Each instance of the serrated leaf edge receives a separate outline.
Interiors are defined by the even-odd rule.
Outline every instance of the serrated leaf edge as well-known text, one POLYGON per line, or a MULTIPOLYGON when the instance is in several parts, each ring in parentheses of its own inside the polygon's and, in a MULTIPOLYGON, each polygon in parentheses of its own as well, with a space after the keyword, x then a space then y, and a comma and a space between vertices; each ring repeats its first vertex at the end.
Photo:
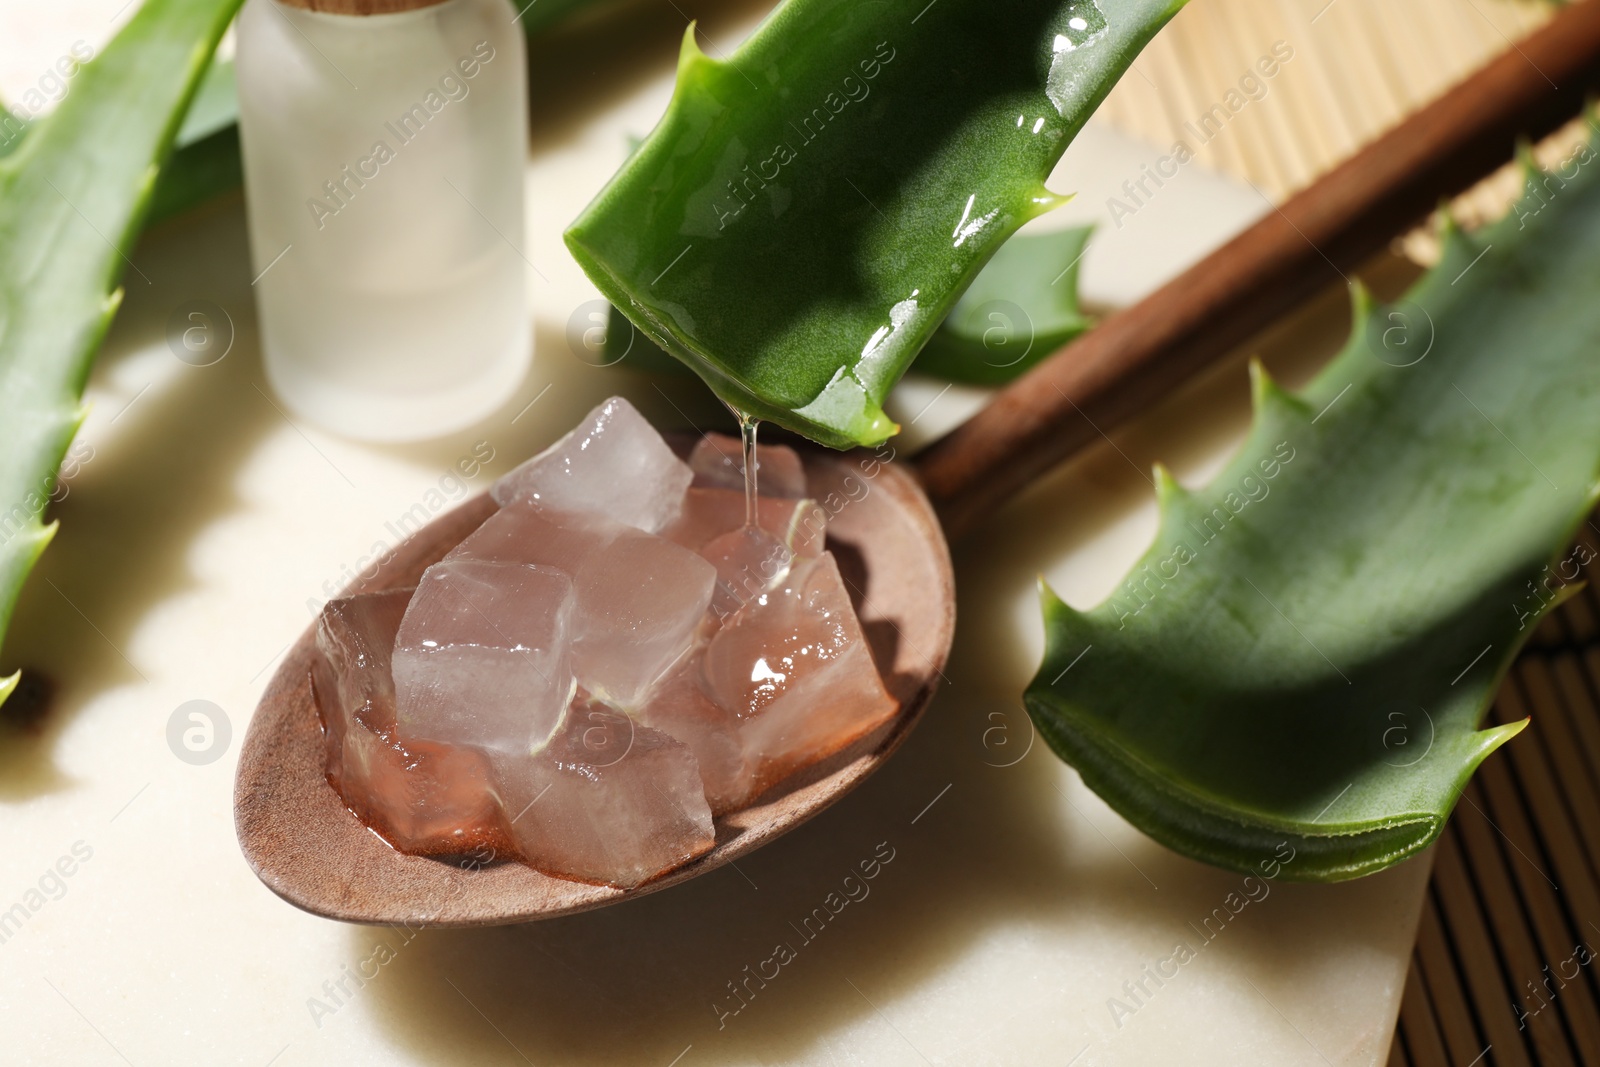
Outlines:
MULTIPOLYGON (((1282 877, 1295 881, 1336 882, 1375 873, 1428 847, 1442 831, 1460 793, 1485 758, 1525 729, 1531 719, 1476 730, 1477 743, 1457 771, 1454 799, 1441 815, 1431 811, 1402 813, 1393 818, 1354 824, 1324 824, 1274 818, 1214 799, 1203 789, 1179 785, 1101 731, 1062 729, 1065 722, 1082 717, 1073 705, 1040 683, 1050 662, 1050 652, 1024 695, 1024 703, 1037 729, 1060 758, 1077 768, 1084 781, 1112 807, 1152 837, 1177 852, 1217 866, 1245 872, 1272 853, 1275 837, 1324 860, 1315 866, 1285 864, 1282 877), (1358 842, 1394 838, 1395 846, 1348 863, 1330 859, 1358 842), (1227 839, 1214 831, 1215 823, 1226 823, 1250 832, 1227 839), (1171 799, 1165 811, 1140 799, 1152 793, 1171 799), (1228 847, 1226 842, 1255 838, 1249 846, 1228 847), (1078 737, 1094 737, 1094 744, 1080 744, 1078 737), (1194 823, 1202 832, 1180 832, 1194 823)), ((1280 387, 1257 359, 1251 359, 1252 425, 1236 455, 1249 451, 1273 414, 1310 422, 1316 410, 1303 396, 1280 387)), ((1584 586, 1575 582, 1561 588, 1531 616, 1531 621, 1495 662, 1495 673, 1477 714, 1480 722, 1516 658, 1541 621, 1584 586)), ((1312 382, 1336 373, 1347 360, 1358 358, 1360 332, 1381 308, 1358 279, 1351 283, 1351 332, 1346 344, 1312 382)), ((1160 524, 1151 548, 1128 569, 1131 575, 1149 562, 1167 527, 1192 497, 1159 462, 1155 467, 1160 524)), ((1039 590, 1049 649, 1057 648, 1058 634, 1081 627, 1086 645, 1090 613, 1078 611, 1056 595, 1041 575, 1039 590)), ((1451 248, 1471 255, 1481 250, 1478 240, 1461 229, 1448 209, 1438 212, 1446 255, 1414 285, 1421 285, 1442 271, 1451 248)), ((1600 500, 1599 470, 1581 505, 1569 522, 1565 537, 1551 550, 1550 563, 1555 565, 1600 500)), ((1526 152, 1517 154, 1525 182, 1510 211, 1536 197, 1531 183, 1552 176, 1526 152)), ((1593 133, 1600 134, 1600 110, 1585 112, 1593 133)))

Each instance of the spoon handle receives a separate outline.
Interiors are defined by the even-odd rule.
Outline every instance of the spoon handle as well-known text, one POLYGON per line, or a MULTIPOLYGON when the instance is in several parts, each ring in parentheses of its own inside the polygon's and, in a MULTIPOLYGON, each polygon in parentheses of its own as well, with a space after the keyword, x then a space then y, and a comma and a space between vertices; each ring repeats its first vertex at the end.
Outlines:
POLYGON ((1160 399, 1328 285, 1339 281, 1448 196, 1461 191, 1511 158, 1518 138, 1539 138, 1573 118, 1600 82, 1600 0, 1567 6, 1539 29, 1323 176, 1196 265, 1138 303, 1109 317, 998 393, 985 409, 922 452, 914 462, 951 540, 1040 476, 1160 399))

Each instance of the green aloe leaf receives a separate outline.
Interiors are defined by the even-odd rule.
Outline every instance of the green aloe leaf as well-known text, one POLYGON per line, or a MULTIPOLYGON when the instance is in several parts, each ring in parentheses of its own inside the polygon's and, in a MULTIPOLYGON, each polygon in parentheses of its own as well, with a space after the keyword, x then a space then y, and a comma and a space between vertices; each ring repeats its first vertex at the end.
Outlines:
MULTIPOLYGON (((5 629, 24 579, 56 530, 41 521, 62 459, 83 417, 80 398, 93 356, 121 299, 115 282, 128 268, 126 253, 139 229, 156 175, 238 0, 147 0, 100 56, 85 65, 56 111, 31 126, 15 151, 0 160, 0 394, 7 411, 0 423, 0 636, 5 629)), ((0 701, 14 688, 14 676, 0 687, 0 701)))
POLYGON ((243 185, 243 173, 237 125, 238 105, 235 71, 232 62, 218 60, 211 65, 178 132, 173 153, 161 171, 149 210, 149 221, 157 223, 243 185))
POLYGON ((586 13, 618 5, 619 0, 509 0, 518 12, 518 19, 525 33, 530 39, 586 13))
POLYGON ((964 383, 997 385, 1009 382, 1087 330, 1092 324, 1079 305, 1077 270, 1093 227, 1079 227, 1037 234, 1017 235, 1003 245, 967 289, 915 359, 916 372, 964 383))
MULTIPOLYGON (((996 252, 917 356, 914 366, 919 373, 963 383, 999 385, 1010 381, 1088 329, 1093 323, 1080 309, 1077 284, 1078 266, 1093 227, 1080 227, 1013 237, 996 252)), ((687 365, 673 359, 637 331, 622 313, 612 305, 604 343, 603 365, 622 365, 633 371, 690 373, 687 365)))
POLYGON ((1048 651, 1024 699, 1040 732, 1104 799, 1146 833, 1182 853, 1244 871, 1292 849, 1285 877, 1329 882, 1375 872, 1422 849, 1437 836, 1468 778, 1483 759, 1526 724, 1477 728, 1504 674, 1539 618, 1571 590, 1586 549, 1565 550, 1596 498, 1600 433, 1600 168, 1587 145, 1555 175, 1529 170, 1529 189, 1510 217, 1471 237, 1448 226, 1442 261, 1396 304, 1374 307, 1358 289, 1352 335, 1343 352, 1299 395, 1289 395, 1254 369, 1255 422, 1241 451, 1205 489, 1188 493, 1158 468, 1161 525, 1151 548, 1107 601, 1083 614, 1043 590, 1048 651))
POLYGON ((0 103, 0 158, 10 155, 21 145, 27 130, 27 122, 0 103))
POLYGON ((1062 152, 1137 53, 1181 4, 1181 0, 788 0, 726 61, 711 60, 685 35, 674 99, 658 127, 567 232, 568 247, 598 287, 654 342, 695 369, 728 404, 834 447, 879 443, 898 429, 881 409, 883 399, 983 266, 1020 226, 1061 201, 1042 184, 1062 152))
MULTIPOLYGON (((230 60, 216 60, 209 66, 174 141, 173 150, 161 169, 147 214, 147 223, 160 222, 241 186, 243 177, 237 126, 238 103, 234 66, 230 60)), ((0 108, 0 157, 8 155, 22 144, 30 124, 0 108)))

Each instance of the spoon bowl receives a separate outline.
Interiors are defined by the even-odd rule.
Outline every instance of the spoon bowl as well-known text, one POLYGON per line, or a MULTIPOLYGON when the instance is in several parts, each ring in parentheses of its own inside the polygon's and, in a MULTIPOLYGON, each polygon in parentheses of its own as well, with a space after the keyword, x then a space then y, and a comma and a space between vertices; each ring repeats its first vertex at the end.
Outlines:
MULTIPOLYGON (((827 546, 836 556, 886 688, 900 705, 892 719, 838 753, 782 781, 746 808, 717 818, 714 848, 685 866, 630 890, 551 877, 519 863, 477 856, 448 860, 411 856, 392 848, 348 810, 326 778, 323 732, 309 679, 316 644, 314 623, 293 645, 263 694, 241 749, 235 789, 235 825, 244 855, 261 880, 284 900, 317 915, 350 922, 391 925, 476 926, 523 922, 589 910, 669 887, 733 862, 808 820, 854 788, 900 746, 931 700, 953 640, 955 592, 948 548, 933 509, 913 475, 869 454, 800 449, 813 493, 830 515, 827 546)), ((497 509, 486 493, 443 515, 382 557, 371 578, 358 578, 341 596, 408 587, 497 509)))

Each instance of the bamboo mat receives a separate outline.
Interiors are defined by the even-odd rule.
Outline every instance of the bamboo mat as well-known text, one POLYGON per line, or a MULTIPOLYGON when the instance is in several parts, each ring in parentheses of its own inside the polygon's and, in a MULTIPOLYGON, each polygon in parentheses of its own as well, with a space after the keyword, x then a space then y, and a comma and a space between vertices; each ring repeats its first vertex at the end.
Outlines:
MULTIPOLYGON (((1516 662, 1488 717, 1496 724, 1532 716, 1531 727, 1486 762, 1464 792, 1439 842, 1389 1062, 1394 1067, 1543 1067, 1600 1063, 1600 594, 1600 516, 1598 512, 1581 539, 1590 586, 1551 614, 1516 662)), ((1199 0, 1174 19, 1108 99, 1098 117, 1159 146, 1183 139, 1203 164, 1245 180, 1277 201, 1294 192, 1508 47, 1550 15, 1546 3, 1499 0, 1199 0), (1239 84, 1277 41, 1293 50, 1277 77, 1239 84), (1199 146, 1193 132, 1201 117, 1217 104, 1236 105, 1222 132, 1199 146)), ((1456 200, 1452 209, 1468 227, 1504 212, 1521 182, 1510 166, 1456 200)), ((1581 134, 1576 125, 1538 146, 1541 159, 1561 158, 1581 134)), ((1424 228, 1402 239, 1403 251, 1426 264, 1437 251, 1424 228)))
MULTIPOLYGON (((1542 1065, 1600 1063, 1600 882, 1600 596, 1600 562, 1584 567, 1590 585, 1549 617, 1514 666, 1489 716, 1497 724, 1532 716, 1530 727, 1484 764, 1466 790, 1439 843, 1390 1063, 1418 1067, 1473 1064, 1542 1065)), ((1574 549, 1599 562, 1600 542, 1593 519, 1574 549)))
POLYGON ((1277 200, 1300 188, 1506 49, 1550 16, 1552 7, 1543 0, 1192 0, 1151 43, 1097 112, 1096 117, 1161 147, 1183 139, 1202 164, 1246 180, 1277 200), (1191 131, 1218 105, 1229 110, 1224 132, 1202 143, 1191 131), (1291 53, 1273 77, 1263 77, 1257 63, 1279 43, 1291 53))

